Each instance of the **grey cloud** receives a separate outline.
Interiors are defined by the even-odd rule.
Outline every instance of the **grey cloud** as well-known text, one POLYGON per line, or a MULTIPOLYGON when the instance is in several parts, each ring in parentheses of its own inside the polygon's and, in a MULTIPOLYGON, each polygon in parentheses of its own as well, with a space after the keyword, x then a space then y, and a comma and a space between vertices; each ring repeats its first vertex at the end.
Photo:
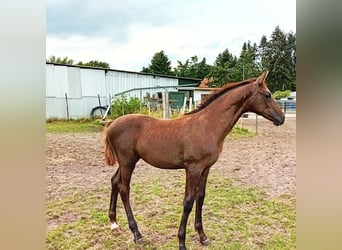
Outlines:
POLYGON ((143 24, 153 26, 157 26, 162 25, 167 22, 171 22, 177 20, 176 16, 172 13, 174 8, 168 8, 165 4, 160 8, 160 1, 109 1, 85 0, 61 1, 47 0, 46 5, 46 27, 48 35, 67 37, 71 35, 80 35, 88 37, 93 36, 100 36, 111 37, 114 42, 126 41, 129 37, 128 30, 130 26, 137 24, 143 24))

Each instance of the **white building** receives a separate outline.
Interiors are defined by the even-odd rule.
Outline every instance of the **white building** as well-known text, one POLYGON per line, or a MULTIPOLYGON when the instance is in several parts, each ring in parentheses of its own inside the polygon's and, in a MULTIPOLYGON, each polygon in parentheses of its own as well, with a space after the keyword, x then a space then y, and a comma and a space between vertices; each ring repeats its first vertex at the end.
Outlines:
POLYGON ((161 92, 167 89, 171 91, 177 91, 176 87, 180 85, 198 85, 201 80, 197 79, 170 76, 110 69, 85 67, 85 66, 66 65, 46 63, 46 119, 52 118, 65 119, 69 118, 73 119, 90 117, 90 113, 93 108, 97 106, 105 106, 110 104, 110 100, 116 95, 123 93, 129 97, 137 97, 141 99, 148 93, 161 92))

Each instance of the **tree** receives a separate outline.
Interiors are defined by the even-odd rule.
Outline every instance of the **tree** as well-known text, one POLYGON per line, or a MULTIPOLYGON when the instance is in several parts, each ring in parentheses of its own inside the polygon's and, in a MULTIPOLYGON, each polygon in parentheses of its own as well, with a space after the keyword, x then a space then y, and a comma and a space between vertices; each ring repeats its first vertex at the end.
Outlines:
POLYGON ((284 90, 290 88, 291 79, 293 79, 291 72, 293 71, 293 67, 291 55, 291 46, 289 46, 286 34, 277 26, 273 32, 270 41, 266 43, 266 44, 263 56, 263 67, 269 69, 268 84, 269 89, 273 92, 277 90, 284 90))
POLYGON ((108 63, 95 60, 92 60, 86 63, 81 62, 83 61, 78 62, 76 65, 83 66, 95 67, 104 68, 109 68, 109 64, 108 63))
POLYGON ((254 77, 259 74, 260 74, 260 64, 258 61, 258 49, 256 43, 254 43, 252 47, 250 40, 249 42, 244 42, 236 67, 237 74, 239 77, 238 81, 239 80, 243 80, 248 79, 254 77))
POLYGON ((290 75, 291 73, 290 85, 289 89, 293 91, 297 90, 296 89, 296 34, 293 34, 292 32, 287 34, 287 46, 288 48, 287 53, 289 53, 290 54, 287 56, 291 58, 290 63, 290 75))
POLYGON ((186 77, 202 79, 207 76, 210 72, 210 70, 211 66, 206 63, 206 59, 204 57, 201 62, 198 62, 198 58, 196 55, 191 57, 192 58, 186 60, 184 64, 180 61, 176 61, 178 62, 178 66, 174 70, 176 76, 182 77, 186 77))
POLYGON ((151 58, 151 63, 147 68, 143 67, 142 71, 140 72, 151 73, 168 75, 172 75, 171 62, 166 55, 163 50, 162 51, 155 53, 152 59, 151 58))
POLYGON ((64 64, 71 65, 86 66, 93 67, 106 68, 110 68, 108 63, 95 60, 92 60, 86 63, 84 63, 81 61, 76 64, 74 64, 74 60, 72 59, 70 59, 66 56, 63 58, 52 55, 46 61, 46 62, 53 63, 64 64))
POLYGON ((237 78, 237 74, 235 66, 236 66, 237 62, 237 58, 230 53, 228 49, 225 49, 224 51, 217 56, 213 66, 211 69, 209 76, 213 78, 213 82, 209 85, 219 87, 229 82, 235 82, 237 78))
POLYGON ((260 43, 258 47, 258 60, 260 63, 260 68, 263 69, 267 69, 267 59, 266 54, 268 43, 267 37, 264 34, 261 39, 260 43))
POLYGON ((57 58, 53 55, 51 56, 47 59, 47 62, 54 63, 63 64, 67 64, 72 65, 74 61, 73 59, 69 59, 66 55, 63 59, 61 57, 57 57, 57 58))

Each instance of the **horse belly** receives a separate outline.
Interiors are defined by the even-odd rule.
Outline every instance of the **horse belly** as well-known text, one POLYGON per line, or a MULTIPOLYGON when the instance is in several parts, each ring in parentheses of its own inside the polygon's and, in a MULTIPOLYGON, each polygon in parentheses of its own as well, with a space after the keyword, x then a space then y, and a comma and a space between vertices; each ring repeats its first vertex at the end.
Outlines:
POLYGON ((170 149, 170 147, 156 146, 151 145, 148 150, 139 150, 139 156, 145 161, 151 165, 152 165, 158 168, 165 169, 176 169, 183 168, 184 166, 182 162, 181 152, 177 152, 177 149, 170 149))
POLYGON ((139 155, 143 160, 152 165, 158 168, 169 169, 174 169, 183 168, 182 160, 183 156, 182 147, 183 149, 182 143, 174 137, 173 138, 164 133, 163 135, 141 138, 137 144, 137 151, 139 155))
POLYGON ((191 165, 203 165, 210 166, 216 162, 218 158, 220 153, 217 147, 211 147, 211 143, 201 144, 192 144, 190 143, 182 145, 183 144, 172 143, 172 139, 169 143, 152 143, 147 146, 143 149, 140 148, 138 151, 141 158, 148 163, 158 168, 167 169, 177 169, 186 168, 191 165))

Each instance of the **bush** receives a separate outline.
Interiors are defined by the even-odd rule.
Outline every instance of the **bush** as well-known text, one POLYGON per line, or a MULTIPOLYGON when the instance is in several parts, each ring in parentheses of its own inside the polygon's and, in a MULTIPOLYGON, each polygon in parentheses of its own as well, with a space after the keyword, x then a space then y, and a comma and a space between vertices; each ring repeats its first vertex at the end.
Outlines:
POLYGON ((291 91, 290 90, 286 90, 284 91, 275 91, 273 95, 274 98, 277 99, 285 98, 291 95, 291 91))
POLYGON ((121 95, 117 97, 116 97, 113 102, 112 104, 111 115, 113 118, 116 118, 123 115, 128 114, 136 113, 140 112, 140 108, 142 107, 146 107, 145 103, 140 101, 140 99, 136 97, 131 97, 128 99, 126 95, 121 95))

